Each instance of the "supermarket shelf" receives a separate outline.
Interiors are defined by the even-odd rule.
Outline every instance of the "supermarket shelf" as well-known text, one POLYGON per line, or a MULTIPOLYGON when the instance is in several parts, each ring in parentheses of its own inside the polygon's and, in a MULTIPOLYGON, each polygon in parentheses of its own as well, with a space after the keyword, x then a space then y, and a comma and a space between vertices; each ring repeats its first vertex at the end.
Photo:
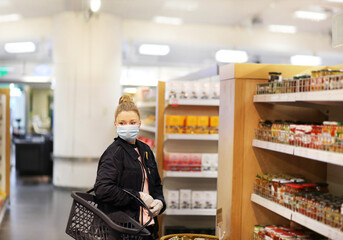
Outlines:
POLYGON ((154 126, 143 125, 140 127, 140 131, 141 130, 149 132, 156 133, 156 127, 154 126))
POLYGON ((216 209, 166 209, 165 214, 168 215, 172 215, 195 216, 216 216, 216 209))
POLYGON ((8 208, 9 200, 10 199, 6 198, 3 204, 0 208, 0 225, 5 215, 7 208, 8 208))
POLYGON ((151 108, 156 107, 156 102, 139 102, 138 104, 137 102, 137 107, 140 108, 151 108))
POLYGON ((310 159, 323 162, 340 166, 343 166, 343 155, 342 153, 338 153, 326 151, 307 148, 290 146, 290 145, 275 143, 264 141, 254 139, 252 145, 255 147, 261 148, 265 149, 284 153, 293 155, 310 159))
POLYGON ((280 152, 288 154, 294 154, 294 148, 296 147, 288 145, 276 143, 265 141, 254 139, 252 145, 255 147, 261 148, 274 151, 280 152))
POLYGON ((176 106, 179 105, 183 105, 200 106, 219 106, 219 99, 171 99, 169 100, 168 101, 168 105, 176 106))
POLYGON ((216 172, 192 172, 174 171, 164 171, 163 177, 172 177, 189 178, 217 178, 218 173, 216 172))
POLYGON ((305 216, 297 212, 293 212, 292 215, 292 221, 293 221, 316 232, 326 237, 333 240, 339 240, 343 239, 343 232, 342 232, 337 229, 331 227, 315 220, 305 216))
POLYGON ((325 151, 312 149, 299 147, 296 147, 294 150, 294 155, 311 159, 336 165, 343 166, 343 155, 342 153, 338 153, 325 151))
POLYGON ((342 102, 343 100, 343 90, 328 90, 326 91, 309 92, 293 93, 272 94, 258 95, 254 95, 254 102, 298 102, 302 101, 309 102, 342 102))
POLYGON ((205 140, 214 141, 219 139, 218 134, 166 134, 166 139, 177 140, 205 140))
POLYGON ((268 209, 269 210, 274 212, 281 216, 282 216, 287 219, 290 220, 292 219, 292 212, 291 210, 276 203, 268 200, 256 194, 252 194, 251 197, 251 201, 260 205, 268 209))
POLYGON ((343 232, 310 218, 297 212, 291 211, 291 210, 271 201, 268 200, 256 194, 252 194, 251 197, 251 201, 256 203, 266 208, 271 211, 276 213, 303 226, 312 230, 330 239, 335 240, 339 240, 343 239, 343 232))

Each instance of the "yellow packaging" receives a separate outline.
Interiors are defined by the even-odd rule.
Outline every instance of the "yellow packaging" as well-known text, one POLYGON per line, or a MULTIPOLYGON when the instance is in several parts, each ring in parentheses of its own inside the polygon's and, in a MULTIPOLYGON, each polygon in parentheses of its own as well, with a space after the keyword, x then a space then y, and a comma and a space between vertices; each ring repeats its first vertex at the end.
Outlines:
POLYGON ((219 126, 219 116, 211 116, 210 119, 210 134, 218 134, 219 126))
POLYGON ((198 117, 196 116, 187 116, 186 119, 186 132, 184 133, 191 134, 195 134, 196 132, 198 117))
POLYGON ((197 131, 195 131, 199 134, 208 134, 209 132, 209 117, 207 116, 198 116, 197 125, 197 131))
POLYGON ((178 133, 178 130, 179 120, 178 116, 174 115, 167 115, 166 118, 166 132, 170 134, 178 133))
POLYGON ((179 124, 178 133, 183 134, 181 133, 185 133, 185 124, 186 116, 178 116, 179 118, 179 124))

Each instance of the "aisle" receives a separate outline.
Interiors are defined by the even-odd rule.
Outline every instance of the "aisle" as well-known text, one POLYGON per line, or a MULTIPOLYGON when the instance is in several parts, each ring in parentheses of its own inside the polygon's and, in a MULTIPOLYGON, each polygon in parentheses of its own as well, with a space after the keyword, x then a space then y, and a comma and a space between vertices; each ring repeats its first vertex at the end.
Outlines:
POLYGON ((46 240, 67 240, 72 239, 65 234, 65 228, 71 204, 70 191, 67 190, 54 188, 47 180, 41 177, 31 178, 23 178, 12 176, 11 179, 11 199, 10 210, 8 210, 2 223, 0 226, 0 239, 7 240, 35 240, 39 239, 46 240))

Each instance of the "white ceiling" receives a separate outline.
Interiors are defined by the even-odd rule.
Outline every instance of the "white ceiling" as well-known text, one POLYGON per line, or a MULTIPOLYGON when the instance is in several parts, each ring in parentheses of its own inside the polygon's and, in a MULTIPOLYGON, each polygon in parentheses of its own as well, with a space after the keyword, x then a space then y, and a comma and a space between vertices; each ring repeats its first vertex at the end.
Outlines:
MULTIPOLYGON (((319 33, 330 36, 332 15, 343 12, 343 3, 336 3, 325 0, 102 0, 102 6, 100 11, 117 15, 125 19, 152 20, 156 16, 176 17, 182 19, 185 24, 208 24, 232 26, 236 26, 246 28, 263 29, 272 24, 296 25, 298 32, 306 32, 319 33), (329 14, 328 19, 319 22, 307 20, 296 19, 293 13, 297 10, 308 10, 323 11, 329 14)), ((88 0, 0 0, 0 15, 19 13, 25 18, 43 17, 51 16, 63 11, 86 11, 88 8, 88 0)), ((194 54, 187 58, 185 55, 185 49, 180 48, 179 55, 175 55, 173 59, 179 59, 181 56, 186 62, 193 63, 202 58, 206 59, 213 56, 211 46, 205 47, 202 50, 196 49, 193 50, 199 54, 194 54)), ((160 60, 142 57, 137 60, 137 64, 144 62, 150 62, 152 64, 160 60)), ((269 58, 274 57, 268 61, 274 61, 278 57, 268 54, 269 58)), ((125 59, 124 55, 124 63, 130 64, 131 59, 125 59)), ((186 46, 190 52, 192 49, 186 46)), ((262 61, 261 58, 256 61, 262 61)), ((125 50, 123 52, 125 56, 125 50)))
MULTIPOLYGON (((331 16, 339 12, 343 12, 343 3, 336 3, 325 0, 102 0, 102 6, 101 11, 118 15, 122 18, 152 20, 154 16, 162 16, 183 18, 184 23, 213 24, 250 27, 252 26, 261 28, 271 24, 284 24, 297 26, 299 31, 310 32, 321 32, 326 33, 330 31, 331 27, 331 16), (307 10, 324 11, 328 13, 330 17, 326 21, 317 22, 306 20, 295 19, 293 16, 295 10, 307 10)), ((27 18, 35 17, 50 16, 62 11, 69 10, 84 10, 87 8, 88 0, 0 0, 0 15, 14 13, 18 13, 27 18)))

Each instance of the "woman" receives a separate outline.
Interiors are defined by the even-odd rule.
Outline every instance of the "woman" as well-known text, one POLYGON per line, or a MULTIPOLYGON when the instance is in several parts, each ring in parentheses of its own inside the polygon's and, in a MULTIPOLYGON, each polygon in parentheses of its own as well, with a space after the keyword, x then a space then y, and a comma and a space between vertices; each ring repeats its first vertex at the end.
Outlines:
POLYGON ((150 223, 147 228, 151 232, 151 236, 145 239, 158 239, 158 222, 156 216, 164 211, 166 206, 163 194, 161 181, 156 163, 152 152, 148 145, 136 139, 138 135, 141 123, 139 110, 130 97, 125 95, 120 98, 118 107, 115 112, 115 119, 114 124, 116 127, 118 136, 110 146, 105 151, 101 157, 98 166, 96 182, 94 186, 97 199, 101 202, 98 206, 108 215, 115 211, 121 210, 142 224, 142 225, 149 221, 149 215, 146 209, 142 208, 138 201, 127 193, 122 190, 125 189, 141 198, 150 209, 155 218, 150 223))

